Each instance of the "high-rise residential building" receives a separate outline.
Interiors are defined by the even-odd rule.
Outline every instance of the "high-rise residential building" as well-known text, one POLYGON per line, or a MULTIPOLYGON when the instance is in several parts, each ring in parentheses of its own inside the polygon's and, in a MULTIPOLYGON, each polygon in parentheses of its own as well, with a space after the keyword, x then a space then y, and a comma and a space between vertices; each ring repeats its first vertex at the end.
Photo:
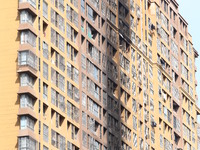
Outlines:
POLYGON ((188 24, 179 13, 177 0, 17 0, 1 1, 0 10, 0 52, 0 150, 7 150, 118 150, 197 150, 200 143, 200 135, 197 120, 200 110, 197 105, 198 100, 196 90, 197 82, 194 75, 197 70, 194 59, 199 56, 192 43, 192 38, 188 31, 188 24))

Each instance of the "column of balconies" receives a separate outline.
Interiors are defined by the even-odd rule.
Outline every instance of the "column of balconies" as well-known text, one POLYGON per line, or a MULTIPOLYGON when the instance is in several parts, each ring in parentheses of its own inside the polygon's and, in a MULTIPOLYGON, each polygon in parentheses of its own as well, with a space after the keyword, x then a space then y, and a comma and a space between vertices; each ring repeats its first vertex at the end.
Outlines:
POLYGON ((37 95, 35 89, 35 84, 37 77, 37 65, 36 44, 36 40, 37 36, 36 31, 34 28, 34 24, 36 17, 36 0, 19 0, 19 5, 18 9, 20 18, 18 31, 19 35, 19 40, 20 42, 18 52, 18 63, 17 70, 19 77, 19 89, 18 93, 20 102, 18 114, 20 122, 20 128, 18 138, 18 148, 19 150, 24 149, 36 149, 36 136, 34 132, 35 124, 37 120, 36 114, 34 110, 34 106, 36 102, 37 98, 37 95))

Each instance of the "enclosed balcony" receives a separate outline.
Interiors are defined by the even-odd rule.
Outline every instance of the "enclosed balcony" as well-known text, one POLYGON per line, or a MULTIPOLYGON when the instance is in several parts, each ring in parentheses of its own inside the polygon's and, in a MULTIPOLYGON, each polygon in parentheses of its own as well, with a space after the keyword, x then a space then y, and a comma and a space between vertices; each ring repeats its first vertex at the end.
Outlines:
POLYGON ((20 13, 20 24, 28 23, 32 25, 33 25, 34 21, 34 16, 30 14, 31 13, 25 10, 22 10, 20 13))
POLYGON ((77 28, 78 26, 78 13, 72 8, 67 4, 66 7, 66 13, 67 19, 71 21, 77 28))
POLYGON ((19 95, 27 93, 27 95, 28 93, 30 97, 35 98, 36 98, 36 93, 34 89, 33 90, 34 82, 35 81, 33 77, 29 76, 27 73, 23 73, 21 74, 20 75, 20 85, 18 93, 19 95))
POLYGON ((88 41, 87 42, 87 53, 91 56, 89 57, 94 58, 92 59, 100 64, 101 60, 100 57, 101 59, 101 52, 93 45, 88 41))
POLYGON ((122 4, 120 1, 119 6, 119 15, 120 19, 122 19, 128 23, 129 23, 129 9, 123 5, 122 4))
POLYGON ((88 23, 87 24, 87 29, 88 33, 87 33, 90 40, 91 40, 96 42, 99 35, 98 31, 94 28, 88 23))
POLYGON ((36 0, 19 0, 19 4, 24 3, 28 3, 35 8, 36 8, 36 0))
POLYGON ((20 129, 22 130, 26 129, 30 129, 30 130, 34 131, 35 122, 31 117, 27 116, 21 116, 20 119, 20 129))
POLYGON ((32 52, 28 50, 24 51, 19 51, 18 54, 18 68, 17 72, 20 73, 25 73, 25 72, 31 76, 36 78, 37 77, 36 73, 37 75, 37 56, 32 52))
POLYGON ((23 95, 20 95, 20 108, 31 108, 29 109, 34 110, 34 100, 29 96, 25 94, 21 94, 23 95))
POLYGON ((20 74, 20 85, 21 87, 28 86, 32 88, 33 88, 34 83, 34 79, 32 77, 25 73, 21 73, 23 74, 20 74))
POLYGON ((18 137, 18 150, 30 150, 28 149, 32 150, 36 150, 36 146, 37 148, 36 144, 36 140, 35 140, 32 138, 28 136, 23 136, 25 137, 18 137))
POLYGON ((107 31, 106 34, 107 38, 110 42, 112 45, 112 46, 116 47, 119 42, 118 43, 117 33, 111 26, 107 25, 106 30, 107 31))
POLYGON ((94 7, 98 10, 99 10, 99 0, 89 0, 89 1, 92 5, 94 7))
POLYGON ((22 51, 18 52, 18 62, 19 68, 24 66, 28 66, 35 70, 37 70, 37 56, 32 52, 28 50, 26 51, 22 51))
POLYGON ((19 5, 18 9, 21 10, 26 10, 26 9, 30 11, 28 12, 30 12, 35 15, 36 15, 36 0, 19 0, 19 5))
POLYGON ((120 37, 126 38, 127 41, 131 42, 130 39, 130 29, 129 25, 120 19, 119 20, 119 30, 121 34, 119 35, 123 35, 120 37))
POLYGON ((97 13, 96 14, 95 10, 93 10, 88 4, 87 6, 87 15, 89 19, 93 24, 95 26, 97 26, 98 22, 98 17, 99 17, 97 13))
POLYGON ((33 98, 27 94, 21 94, 20 97, 20 106, 18 114, 19 116, 24 115, 28 115, 32 117, 32 118, 36 118, 36 115, 34 111, 34 105, 35 101, 34 98, 33 98))
POLYGON ((34 34, 35 33, 28 30, 23 30, 22 32, 21 30, 20 37, 20 43, 21 45, 25 45, 29 44, 30 45, 34 48, 36 47, 36 35, 34 34))

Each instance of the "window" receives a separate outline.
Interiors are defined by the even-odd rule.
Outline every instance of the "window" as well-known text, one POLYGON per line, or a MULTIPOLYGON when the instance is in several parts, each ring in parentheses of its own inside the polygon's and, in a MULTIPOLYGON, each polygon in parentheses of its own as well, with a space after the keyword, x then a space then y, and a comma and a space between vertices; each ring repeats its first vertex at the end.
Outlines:
POLYGON ((33 107, 33 101, 28 95, 24 94, 20 95, 20 108, 24 108, 28 107, 32 109, 33 109, 34 105, 33 107))
POLYGON ((60 34, 59 37, 59 46, 58 44, 59 49, 63 52, 65 51, 65 45, 64 42, 65 44, 64 38, 64 36, 63 38, 60 34))
MULTIPOLYGON (((79 109, 68 101, 67 102, 67 116, 71 119, 76 121, 74 122, 78 122, 79 120, 79 109)), ((86 118, 85 121, 87 120, 86 118)))
POLYGON ((161 116, 162 112, 162 104, 163 103, 159 102, 159 113, 161 116))
POLYGON ((48 18, 48 5, 44 0, 43 2, 43 15, 47 20, 48 18))
POLYGON ((66 146, 65 139, 66 141, 65 137, 64 137, 53 130, 51 130, 51 144, 55 147, 60 149, 61 150, 65 150, 66 148, 66 146))
POLYGON ((34 120, 33 120, 27 116, 21 116, 20 119, 20 128, 21 130, 29 128, 30 129, 34 131, 34 120))
POLYGON ((52 28, 51 29, 51 43, 57 47, 63 52, 64 52, 65 44, 64 45, 65 41, 64 43, 64 38, 52 28))
POLYGON ((101 62, 101 52, 93 45, 88 41, 87 42, 87 52, 90 56, 96 63, 97 61, 99 65, 101 62))
POLYGON ((73 140, 77 140, 78 136, 78 128, 72 124, 70 122, 71 130, 71 137, 73 140))
POLYGON ((91 61, 87 60, 87 70, 90 75, 96 80, 101 83, 101 73, 100 69, 95 66, 91 61))
POLYGON ((18 140, 18 150, 26 150, 24 149, 35 150, 36 148, 36 141, 34 140, 30 137, 19 137, 18 140))
POLYGON ((78 54, 78 51, 68 43, 67 44, 67 57, 72 61, 76 63, 78 54))
POLYGON ((133 143, 134 147, 137 147, 137 134, 133 133, 133 143))
POLYGON ((19 0, 20 3, 27 2, 31 4, 35 9, 36 7, 36 0, 19 0))
MULTIPOLYGON (((182 57, 183 57, 183 61, 184 61, 184 63, 188 66, 188 55, 182 50, 182 57)), ((191 61, 191 60, 190 60, 191 61)), ((190 62, 191 63, 191 62, 190 62)))
POLYGON ((64 0, 59 0, 59 2, 58 7, 59 9, 63 14, 64 10, 64 0))
POLYGON ((85 0, 81 0, 81 12, 84 13, 85 13, 85 0))
POLYGON ((92 8, 88 5, 87 6, 87 10, 88 14, 87 15, 89 19, 93 22, 95 21, 94 14, 95 13, 92 8))
POLYGON ((45 42, 43 42, 43 57, 47 59, 48 61, 49 57, 48 44, 45 42))
POLYGON ((87 89, 90 94, 94 96, 97 100, 101 101, 101 89, 102 88, 98 87, 99 86, 95 84, 91 79, 87 79, 87 84, 88 82, 87 87, 87 89))
POLYGON ((67 63, 67 73, 68 77, 74 81, 74 82, 78 84, 79 82, 79 71, 73 66, 68 62, 67 63))
POLYGON ((154 111, 154 101, 151 97, 150 99, 150 110, 153 111, 154 111))
POLYGON ((48 85, 44 83, 43 84, 43 97, 46 101, 47 100, 48 94, 48 85))
POLYGON ((48 133, 48 125, 47 127, 44 123, 43 126, 43 140, 48 143, 48 138, 49 134, 48 133))
POLYGON ((60 108, 61 111, 65 112, 65 100, 64 96, 63 96, 55 90, 52 88, 51 89, 51 103, 57 107, 60 108))
POLYGON ((78 13, 74 10, 67 4, 66 7, 66 15, 68 20, 75 24, 76 27, 78 27, 78 13))
POLYGON ((36 47, 36 35, 30 31, 22 31, 20 34, 20 44, 29 44, 34 47, 36 47))
POLYGON ((80 149, 73 144, 68 141, 67 142, 67 150, 77 150, 80 149))
POLYGON ((20 76, 20 86, 28 86, 33 87, 34 82, 32 77, 25 73, 22 73, 20 76))
POLYGON ((133 130, 134 128, 137 132, 137 119, 134 115, 133 117, 133 130))
POLYGON ((168 5, 166 1, 164 0, 164 10, 168 15, 168 5))
POLYGON ((33 20, 34 22, 33 16, 30 15, 28 11, 22 10, 20 13, 20 22, 21 24, 26 23, 31 23, 29 24, 33 25, 33 20))
POLYGON ((88 110, 94 115, 98 118, 101 119, 101 107, 91 99, 88 97, 88 110))
POLYGON ((72 84, 68 81, 67 82, 67 96, 74 100, 78 103, 79 103, 79 89, 77 88, 72 84))
POLYGON ((43 64, 43 76, 47 81, 48 79, 48 63, 47 65, 44 61, 43 64))
POLYGON ((71 40, 72 42, 76 43, 77 42, 77 38, 78 34, 76 30, 67 23, 66 24, 67 38, 71 40))

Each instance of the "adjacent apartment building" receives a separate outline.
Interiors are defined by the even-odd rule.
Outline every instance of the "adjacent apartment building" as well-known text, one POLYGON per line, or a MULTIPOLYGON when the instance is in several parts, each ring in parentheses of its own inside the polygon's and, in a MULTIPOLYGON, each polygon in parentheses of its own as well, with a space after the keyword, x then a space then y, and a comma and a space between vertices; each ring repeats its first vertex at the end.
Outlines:
POLYGON ((0 150, 131 150, 198 150, 200 136, 197 132, 198 125, 197 120, 200 110, 197 105, 198 100, 196 88, 197 84, 195 77, 196 68, 195 59, 199 56, 192 43, 192 38, 188 31, 188 24, 180 14, 176 0, 8 0, 2 2, 0 6, 0 52, 0 150))

